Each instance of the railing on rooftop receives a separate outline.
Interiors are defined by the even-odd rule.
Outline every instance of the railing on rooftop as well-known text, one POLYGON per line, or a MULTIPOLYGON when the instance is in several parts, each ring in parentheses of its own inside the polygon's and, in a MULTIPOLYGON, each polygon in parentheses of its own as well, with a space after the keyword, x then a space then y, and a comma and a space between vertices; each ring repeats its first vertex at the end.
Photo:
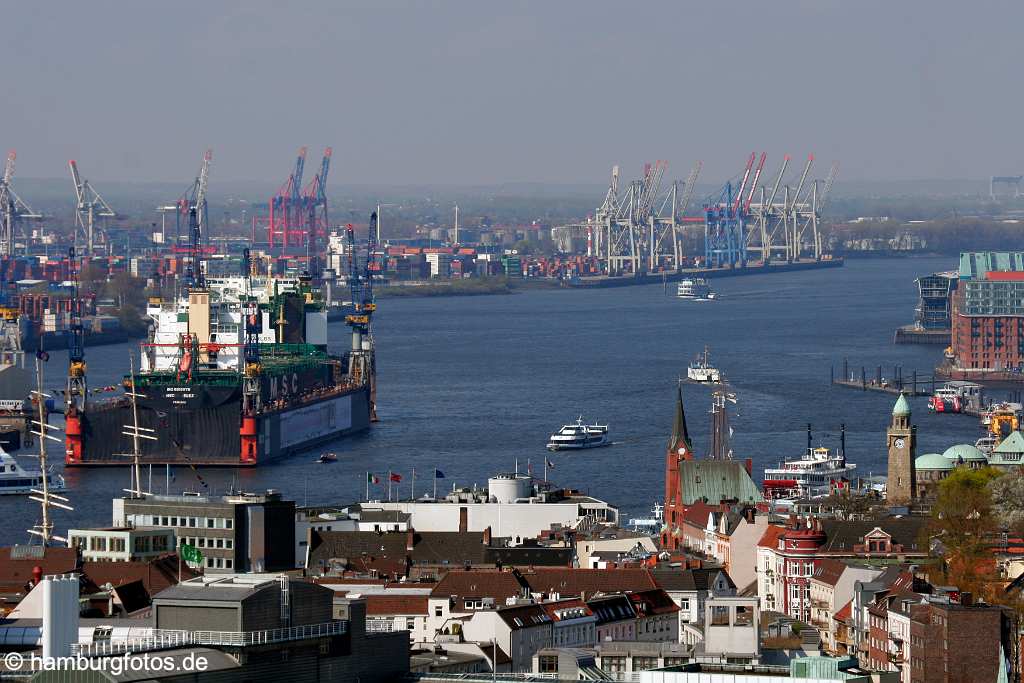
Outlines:
POLYGON ((367 633, 381 633, 385 632, 389 633, 398 630, 405 630, 403 629, 398 629, 392 619, 367 619, 365 623, 365 629, 367 633))
POLYGON ((323 623, 260 631, 237 632, 223 631, 197 631, 162 629, 153 629, 148 636, 113 641, 107 640, 72 645, 72 653, 89 657, 120 654, 131 652, 198 646, 223 646, 242 647, 346 634, 348 630, 348 621, 333 621, 323 623))

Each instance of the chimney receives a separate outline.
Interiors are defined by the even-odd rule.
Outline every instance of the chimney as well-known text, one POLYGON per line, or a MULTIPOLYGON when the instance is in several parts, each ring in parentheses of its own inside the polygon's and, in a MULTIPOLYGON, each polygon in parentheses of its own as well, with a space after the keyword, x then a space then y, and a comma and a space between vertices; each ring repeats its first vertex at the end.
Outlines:
POLYGON ((411 528, 407 530, 406 537, 406 548, 407 552, 413 551, 414 547, 414 530, 411 528))
POLYGON ((492 537, 491 526, 487 526, 483 532, 483 540, 482 538, 483 545, 488 547, 491 545, 492 537))
POLYGON ((747 458, 745 459, 745 463, 744 465, 747 472, 748 476, 752 476, 752 460, 751 458, 747 458))
POLYGON ((756 510, 752 507, 748 507, 744 509, 744 516, 746 520, 749 524, 753 524, 755 521, 756 510))
POLYGON ((32 574, 33 578, 32 583, 33 586, 38 585, 42 579, 43 573, 43 569, 37 565, 33 567, 32 574))
POLYGON ((468 530, 468 509, 465 507, 460 507, 459 512, 459 533, 466 533, 468 530))

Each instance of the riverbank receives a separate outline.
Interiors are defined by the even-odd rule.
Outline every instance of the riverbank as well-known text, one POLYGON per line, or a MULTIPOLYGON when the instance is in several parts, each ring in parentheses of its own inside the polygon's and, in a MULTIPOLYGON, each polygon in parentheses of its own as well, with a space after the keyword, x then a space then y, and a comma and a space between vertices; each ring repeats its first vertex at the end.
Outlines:
POLYGON ((528 279, 522 278, 490 277, 447 280, 411 282, 384 287, 375 288, 375 295, 380 298, 456 296, 507 295, 523 290, 554 289, 560 286, 556 280, 534 278, 528 279))

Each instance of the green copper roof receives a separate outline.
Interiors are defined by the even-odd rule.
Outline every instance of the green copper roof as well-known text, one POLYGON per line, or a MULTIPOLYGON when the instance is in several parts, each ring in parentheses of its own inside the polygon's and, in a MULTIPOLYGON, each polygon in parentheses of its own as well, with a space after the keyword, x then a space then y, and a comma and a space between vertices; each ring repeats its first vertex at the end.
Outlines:
POLYGON ((955 466, 954 462, 942 455, 937 453, 929 453, 917 457, 914 462, 916 470, 952 470, 955 466))
POLYGON ((699 500, 705 500, 713 506, 724 500, 736 500, 741 503, 755 503, 764 501, 761 492, 751 478, 742 463, 736 461, 714 460, 680 461, 680 475, 682 494, 681 498, 684 505, 690 505, 699 500))
POLYGON ((1019 431, 1014 431, 995 447, 994 453, 1020 453, 1024 452, 1024 435, 1019 431))
POLYGON ((1024 271, 1024 252, 962 252, 960 256, 959 279, 983 279, 986 273, 994 271, 1024 271))
POLYGON ((968 444, 958 444, 948 448, 943 452, 943 456, 955 462, 960 459, 964 461, 987 461, 985 455, 975 446, 968 444))
POLYGON ((909 416, 911 412, 910 406, 904 394, 901 393, 898 398, 893 408, 892 413, 895 416, 902 416, 904 415, 909 416))

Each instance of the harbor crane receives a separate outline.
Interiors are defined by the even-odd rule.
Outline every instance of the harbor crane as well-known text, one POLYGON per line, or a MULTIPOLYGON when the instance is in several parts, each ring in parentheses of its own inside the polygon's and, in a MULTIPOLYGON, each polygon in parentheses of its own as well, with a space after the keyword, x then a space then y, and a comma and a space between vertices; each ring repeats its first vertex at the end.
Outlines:
POLYGON ((0 258, 14 255, 15 240, 18 234, 20 221, 27 219, 41 219, 42 215, 35 212, 16 194, 12 186, 12 182, 15 170, 16 152, 11 149, 6 158, 3 174, 0 178, 0 258))
POLYGON ((333 148, 327 146, 323 155, 320 169, 304 190, 302 197, 302 206, 307 233, 306 242, 307 258, 309 273, 315 280, 321 278, 328 230, 328 204, 326 194, 326 186, 333 148))
POLYGON ((207 149, 204 155, 200 171, 187 202, 189 239, 188 248, 189 253, 185 276, 186 285, 191 290, 202 290, 206 287, 204 267, 205 246, 204 241, 207 237, 208 214, 206 197, 210 165, 212 160, 212 149, 207 149))
POLYGON ((359 269, 353 224, 348 224, 346 230, 349 283, 353 309, 353 313, 346 316, 345 321, 352 330, 351 349, 349 355, 349 374, 357 384, 368 378, 370 393, 370 419, 374 422, 378 421, 375 410, 375 357, 373 349, 371 324, 376 305, 374 300, 372 279, 374 270, 373 264, 377 247, 376 239, 378 215, 372 211, 368 228, 367 245, 367 254, 363 268, 359 269))
POLYGON ((94 255, 95 243, 95 235, 97 219, 116 217, 116 213, 104 199, 92 187, 89 181, 82 179, 75 160, 70 160, 69 165, 76 193, 76 241, 80 232, 83 236, 85 241, 85 256, 90 257, 94 255))

